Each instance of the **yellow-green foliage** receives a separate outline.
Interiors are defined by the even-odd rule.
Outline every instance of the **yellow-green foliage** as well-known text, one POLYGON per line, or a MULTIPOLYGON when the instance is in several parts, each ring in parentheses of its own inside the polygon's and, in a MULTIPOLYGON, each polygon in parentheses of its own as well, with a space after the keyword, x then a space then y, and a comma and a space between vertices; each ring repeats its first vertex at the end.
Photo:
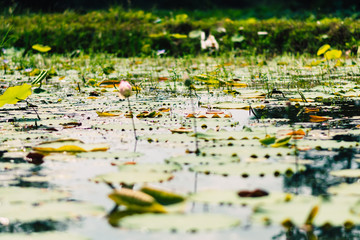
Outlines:
POLYGON ((120 8, 114 8, 107 11, 94 11, 83 14, 67 11, 63 13, 18 15, 9 17, 0 16, 0 36, 5 36, 7 32, 11 28, 5 47, 17 47, 29 49, 33 44, 51 45, 51 52, 57 53, 70 52, 80 48, 86 52, 111 52, 123 57, 145 55, 154 55, 158 49, 165 49, 167 55, 173 55, 177 56, 190 54, 194 55, 201 52, 199 39, 186 37, 192 30, 210 30, 220 44, 220 52, 237 49, 260 53, 281 53, 285 52, 316 53, 318 46, 329 44, 335 49, 343 50, 359 45, 357 37, 360 33, 360 20, 350 19, 326 18, 319 21, 313 20, 294 20, 273 18, 264 20, 252 18, 241 20, 226 18, 212 18, 196 19, 186 14, 179 14, 160 18, 153 13, 133 10, 127 11, 120 8), (218 31, 225 28, 226 32, 218 31))

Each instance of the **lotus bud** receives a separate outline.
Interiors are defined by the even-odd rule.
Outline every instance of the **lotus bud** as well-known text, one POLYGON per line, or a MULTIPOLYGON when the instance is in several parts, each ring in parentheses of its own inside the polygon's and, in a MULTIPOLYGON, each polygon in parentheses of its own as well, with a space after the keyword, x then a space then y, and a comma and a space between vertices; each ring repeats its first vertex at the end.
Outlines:
POLYGON ((122 97, 127 98, 131 96, 132 88, 131 84, 127 81, 121 81, 119 87, 119 92, 122 97))

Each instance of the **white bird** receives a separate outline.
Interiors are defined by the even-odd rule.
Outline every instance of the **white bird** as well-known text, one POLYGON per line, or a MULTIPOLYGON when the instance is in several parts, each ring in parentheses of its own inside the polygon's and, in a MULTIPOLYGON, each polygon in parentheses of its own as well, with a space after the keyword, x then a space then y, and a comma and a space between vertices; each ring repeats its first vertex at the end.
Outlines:
POLYGON ((202 32, 201 35, 201 48, 205 50, 206 49, 211 48, 209 49, 214 49, 218 50, 219 49, 219 45, 214 36, 210 34, 209 35, 205 41, 205 39, 206 35, 205 37, 205 32, 202 32))

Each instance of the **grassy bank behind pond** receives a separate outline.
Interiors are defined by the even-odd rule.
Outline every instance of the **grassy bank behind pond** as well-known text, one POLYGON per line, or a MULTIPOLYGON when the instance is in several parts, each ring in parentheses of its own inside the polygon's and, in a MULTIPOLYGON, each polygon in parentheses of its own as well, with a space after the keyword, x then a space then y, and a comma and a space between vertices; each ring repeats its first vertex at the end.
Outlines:
POLYGON ((79 14, 69 11, 63 13, 45 14, 33 14, 9 16, 0 16, 0 43, 9 30, 4 47, 11 47, 24 48, 30 51, 33 44, 41 44, 50 46, 53 53, 65 53, 80 49, 86 52, 101 52, 114 53, 122 57, 155 55, 157 50, 165 49, 167 55, 175 56, 196 55, 201 52, 200 41, 193 30, 210 30, 218 41, 220 46, 219 52, 234 51, 241 53, 253 54, 257 53, 280 54, 287 52, 296 53, 315 53, 320 46, 328 44, 335 48, 343 50, 357 49, 360 42, 360 20, 352 19, 325 18, 321 20, 298 20, 272 19, 258 20, 253 18, 243 19, 215 18, 196 19, 184 14, 171 14, 158 16, 150 12, 134 10, 126 11, 120 8, 114 8, 107 11, 95 11, 84 14, 79 14), (189 36, 190 32, 194 33, 189 36))

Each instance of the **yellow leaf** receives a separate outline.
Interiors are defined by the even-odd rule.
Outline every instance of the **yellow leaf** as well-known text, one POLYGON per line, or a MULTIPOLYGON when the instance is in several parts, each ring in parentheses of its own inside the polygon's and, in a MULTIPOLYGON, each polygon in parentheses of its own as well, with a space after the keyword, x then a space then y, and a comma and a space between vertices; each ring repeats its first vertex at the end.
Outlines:
POLYGON ((177 129, 171 129, 170 131, 173 133, 189 133, 194 131, 190 128, 187 128, 181 127, 177 129))
POLYGON ((120 81, 118 80, 105 80, 101 82, 97 85, 100 87, 109 88, 115 87, 113 86, 118 86, 120 83, 120 81))
POLYGON ((119 114, 114 114, 107 112, 102 112, 96 111, 96 113, 97 113, 99 117, 108 117, 119 116, 119 114))
POLYGON ((331 117, 322 116, 310 115, 309 114, 310 120, 310 122, 322 122, 332 119, 331 117))
POLYGON ((36 44, 32 46, 33 49, 38 51, 41 52, 47 52, 51 50, 51 47, 42 45, 40 44, 36 44))
POLYGON ((328 60, 337 59, 341 57, 342 53, 342 51, 340 50, 332 50, 325 53, 325 58, 328 60))
POLYGON ((48 153, 55 152, 70 152, 74 153, 79 152, 86 152, 86 150, 80 147, 73 145, 65 145, 58 148, 46 147, 35 147, 33 148, 35 151, 48 153))
POLYGON ((321 46, 317 52, 318 57, 319 56, 323 54, 328 50, 330 49, 330 45, 328 44, 324 44, 326 45, 321 46))
POLYGON ((277 139, 275 143, 270 146, 272 147, 282 147, 287 145, 291 138, 291 136, 286 136, 286 137, 278 139, 277 139))
POLYGON ((16 104, 18 101, 26 99, 28 96, 32 94, 31 89, 31 85, 24 83, 26 84, 24 84, 20 86, 9 87, 0 97, 0 107, 1 107, 6 104, 16 104))

